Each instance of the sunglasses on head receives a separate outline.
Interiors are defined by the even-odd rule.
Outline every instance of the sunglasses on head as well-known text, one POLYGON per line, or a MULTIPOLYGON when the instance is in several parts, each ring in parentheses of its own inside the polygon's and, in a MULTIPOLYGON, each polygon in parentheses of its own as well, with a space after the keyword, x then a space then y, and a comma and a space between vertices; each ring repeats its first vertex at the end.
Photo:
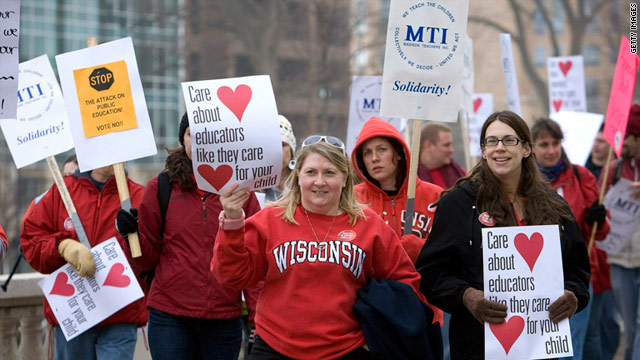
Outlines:
POLYGON ((338 148, 342 150, 344 156, 346 156, 346 148, 343 142, 339 138, 332 136, 317 135, 313 135, 308 137, 304 140, 302 144, 302 148, 318 143, 323 141, 332 146, 338 148))

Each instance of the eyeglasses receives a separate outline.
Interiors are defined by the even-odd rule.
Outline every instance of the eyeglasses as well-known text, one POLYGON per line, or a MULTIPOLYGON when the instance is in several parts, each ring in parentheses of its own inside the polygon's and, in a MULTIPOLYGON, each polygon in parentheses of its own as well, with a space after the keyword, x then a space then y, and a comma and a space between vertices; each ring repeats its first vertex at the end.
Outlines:
POLYGON ((313 135, 306 138, 303 142, 301 148, 315 144, 323 141, 332 146, 338 148, 342 150, 344 156, 347 156, 346 152, 346 148, 343 142, 339 138, 332 136, 317 135, 313 135))
POLYGON ((504 146, 515 146, 519 144, 520 142, 525 143, 528 141, 524 140, 518 138, 514 136, 506 136, 506 137, 499 139, 501 138, 491 137, 485 138, 483 141, 483 145, 487 147, 493 147, 497 146, 500 142, 502 142, 504 146))

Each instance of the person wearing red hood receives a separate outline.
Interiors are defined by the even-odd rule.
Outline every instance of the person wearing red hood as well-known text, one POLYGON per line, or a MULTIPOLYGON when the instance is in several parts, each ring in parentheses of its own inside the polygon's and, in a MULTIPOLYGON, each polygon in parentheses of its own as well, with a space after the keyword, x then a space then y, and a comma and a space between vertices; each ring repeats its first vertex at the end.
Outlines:
POLYGON ((364 181, 355 187, 356 195, 359 202, 366 204, 380 215, 383 220, 393 228, 401 240, 406 252, 414 263, 418 256, 430 231, 435 209, 432 205, 437 201, 442 190, 439 186, 417 179, 412 234, 403 235, 408 188, 410 153, 408 146, 397 129, 389 123, 377 117, 372 117, 363 126, 351 155, 354 168, 358 176, 364 181))

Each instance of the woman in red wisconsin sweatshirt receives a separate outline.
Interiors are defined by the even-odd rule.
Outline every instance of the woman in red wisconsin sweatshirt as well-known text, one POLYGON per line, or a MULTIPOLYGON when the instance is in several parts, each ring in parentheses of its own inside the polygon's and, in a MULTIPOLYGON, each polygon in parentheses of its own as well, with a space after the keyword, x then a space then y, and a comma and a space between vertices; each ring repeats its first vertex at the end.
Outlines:
POLYGON ((242 206, 249 194, 246 189, 237 190, 237 184, 226 190, 220 198, 224 211, 220 216, 220 224, 211 265, 215 276, 223 285, 235 288, 251 286, 265 278, 265 284, 258 301, 256 318, 256 340, 250 356, 259 358, 329 359, 342 357, 369 358, 362 329, 352 310, 356 297, 356 291, 365 287, 369 277, 390 279, 408 284, 423 302, 423 297, 418 291, 420 278, 394 231, 371 210, 362 208, 355 198, 353 189, 354 173, 349 163, 342 140, 329 136, 311 136, 305 140, 297 158, 296 168, 289 181, 290 190, 283 198, 245 221, 242 206))

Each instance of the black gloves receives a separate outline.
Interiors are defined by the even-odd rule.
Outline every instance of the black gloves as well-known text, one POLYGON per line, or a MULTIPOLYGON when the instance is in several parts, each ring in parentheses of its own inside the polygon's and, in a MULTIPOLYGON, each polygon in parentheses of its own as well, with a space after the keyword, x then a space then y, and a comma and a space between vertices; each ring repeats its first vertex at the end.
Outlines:
POLYGON ((118 211, 115 224, 117 232, 124 238, 127 239, 127 234, 132 233, 136 233, 138 230, 138 209, 132 208, 128 211, 122 209, 118 211))
POLYGON ((585 220, 588 225, 593 225, 594 222, 598 222, 599 224, 603 224, 606 219, 606 209, 603 204, 598 204, 598 201, 596 200, 589 209, 587 209, 585 216, 585 220))

